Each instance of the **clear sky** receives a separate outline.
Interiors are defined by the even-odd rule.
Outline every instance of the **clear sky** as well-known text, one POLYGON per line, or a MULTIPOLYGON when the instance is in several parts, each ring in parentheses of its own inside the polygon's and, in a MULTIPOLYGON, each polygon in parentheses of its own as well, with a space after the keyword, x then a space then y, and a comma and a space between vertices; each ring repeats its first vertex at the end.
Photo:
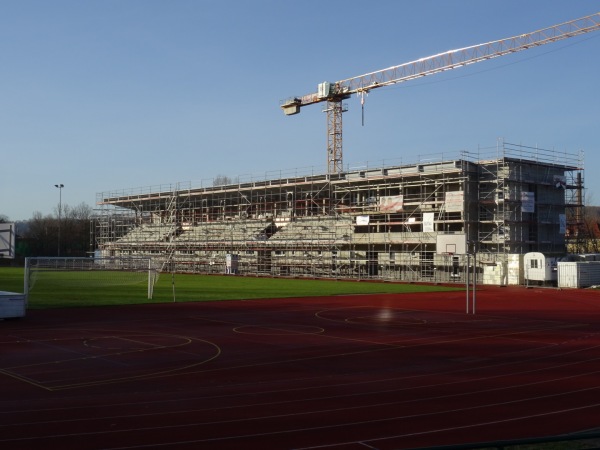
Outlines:
MULTIPOLYGON (((232 177, 300 167, 326 173, 326 122, 322 104, 304 107, 301 114, 287 118, 279 108, 281 99, 316 92, 318 82, 345 79, 446 51, 525 33, 600 11, 600 3, 592 0, 380 0, 376 2, 349 0, 238 0, 101 0, 1 1, 0 28, 0 140, 2 154, 0 213, 12 220, 30 219, 34 212, 55 213, 60 197, 54 184, 63 183, 62 204, 95 206, 97 192, 190 181, 195 184, 222 174, 232 177)), ((350 110, 344 116, 344 163, 350 166, 424 154, 468 150, 495 145, 499 137, 514 143, 571 152, 585 151, 585 182, 590 203, 600 203, 600 117, 599 113, 600 31, 415 81, 371 91, 366 101, 365 126, 361 126, 360 101, 354 97, 347 101, 350 110)))

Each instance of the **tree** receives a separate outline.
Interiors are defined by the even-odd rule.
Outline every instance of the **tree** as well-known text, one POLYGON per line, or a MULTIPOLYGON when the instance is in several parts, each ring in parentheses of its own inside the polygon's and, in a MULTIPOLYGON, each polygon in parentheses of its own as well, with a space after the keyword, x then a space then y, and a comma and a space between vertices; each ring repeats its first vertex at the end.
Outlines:
POLYGON ((27 244, 28 254, 22 256, 56 256, 57 252, 58 232, 58 222, 50 215, 43 216, 40 212, 36 211, 28 222, 26 229, 21 237, 27 244))
POLYGON ((82 203, 77 206, 72 208, 67 205, 64 209, 63 213, 63 217, 61 225, 61 231, 65 231, 61 235, 61 255, 68 256, 85 256, 90 249, 90 221, 92 213, 92 208, 88 205, 82 203))
POLYGON ((90 249, 92 207, 83 203, 74 207, 63 205, 60 216, 60 223, 57 209, 54 215, 43 215, 39 212, 34 212, 32 218, 20 228, 24 231, 20 237, 24 242, 27 254, 20 256, 56 256, 59 252, 60 245, 60 256, 85 256, 90 249), (60 225, 60 244, 58 236, 59 232, 60 225))
POLYGON ((599 226, 600 220, 600 208, 590 206, 586 206, 583 216, 583 228, 585 239, 584 251, 592 253, 600 253, 600 244, 599 246, 600 230, 599 226))
POLYGON ((230 177, 221 174, 216 176, 213 180, 213 186, 221 186, 225 185, 232 184, 232 180, 230 177))
POLYGON ((600 207, 594 206, 585 206, 585 208, 581 208, 573 213, 568 217, 568 222, 572 224, 568 230, 568 236, 566 236, 568 244, 568 251, 572 253, 600 253, 600 207))

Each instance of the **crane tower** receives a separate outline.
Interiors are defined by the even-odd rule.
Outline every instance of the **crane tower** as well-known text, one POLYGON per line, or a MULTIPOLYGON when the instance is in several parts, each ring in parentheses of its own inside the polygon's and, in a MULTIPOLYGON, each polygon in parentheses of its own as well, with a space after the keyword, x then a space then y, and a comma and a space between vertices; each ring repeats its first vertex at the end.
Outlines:
POLYGON ((476 63, 576 36, 600 29, 600 12, 590 15, 532 32, 495 41, 449 51, 355 77, 335 82, 325 82, 318 84, 317 92, 298 97, 292 97, 282 102, 281 107, 286 115, 298 114, 303 106, 326 102, 327 124, 327 134, 328 138, 327 149, 328 173, 338 173, 343 171, 342 144, 342 113, 347 110, 342 102, 353 94, 364 95, 373 89, 403 82, 476 63))

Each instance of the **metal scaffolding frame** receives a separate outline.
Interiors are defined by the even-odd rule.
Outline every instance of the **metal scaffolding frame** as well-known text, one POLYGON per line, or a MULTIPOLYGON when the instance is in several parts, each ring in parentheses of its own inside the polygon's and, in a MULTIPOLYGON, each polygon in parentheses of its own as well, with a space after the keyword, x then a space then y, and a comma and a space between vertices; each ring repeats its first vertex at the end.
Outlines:
POLYGON ((509 255, 537 251, 556 254, 565 253, 564 216, 574 220, 581 216, 583 184, 583 156, 500 142, 496 147, 452 155, 428 155, 410 163, 390 163, 344 170, 337 173, 302 175, 297 172, 268 174, 263 177, 238 178, 227 184, 204 183, 198 186, 186 183, 98 194, 95 221, 95 246, 103 256, 142 255, 160 259, 174 271, 191 273, 238 273, 248 275, 392 280, 418 282, 464 282, 466 254, 477 254, 477 270, 483 272, 485 265, 506 263, 509 255))

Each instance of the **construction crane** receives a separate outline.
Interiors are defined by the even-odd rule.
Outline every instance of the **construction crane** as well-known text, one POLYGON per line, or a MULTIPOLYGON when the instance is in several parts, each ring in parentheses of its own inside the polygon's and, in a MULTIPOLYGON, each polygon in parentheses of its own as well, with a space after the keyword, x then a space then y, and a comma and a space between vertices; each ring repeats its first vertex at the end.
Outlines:
POLYGON ((328 173, 339 173, 343 171, 342 145, 342 113, 347 110, 342 102, 353 94, 359 95, 364 104, 364 96, 373 89, 396 84, 468 65, 580 35, 600 29, 600 12, 584 17, 529 33, 491 42, 449 51, 355 77, 335 82, 325 82, 318 84, 317 92, 299 97, 294 97, 283 101, 280 105, 286 115, 299 114, 301 107, 317 103, 327 102, 327 151, 328 173))

